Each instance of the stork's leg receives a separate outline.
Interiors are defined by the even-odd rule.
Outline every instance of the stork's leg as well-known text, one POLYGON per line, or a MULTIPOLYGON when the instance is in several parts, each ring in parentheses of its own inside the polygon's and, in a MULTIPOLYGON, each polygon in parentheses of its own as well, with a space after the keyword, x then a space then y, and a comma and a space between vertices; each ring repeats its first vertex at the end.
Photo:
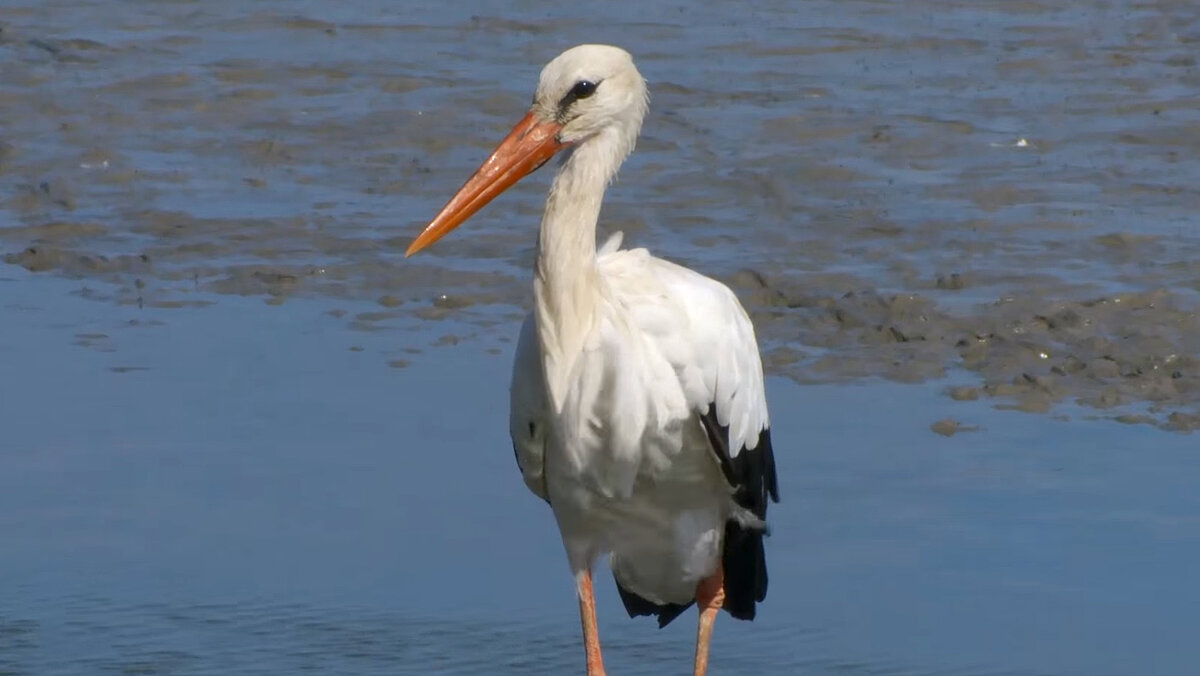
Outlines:
POLYGON ((723 586, 723 569, 720 560, 714 573, 697 584, 696 599, 699 614, 699 620, 695 652, 694 669, 693 676, 704 676, 707 668, 709 645, 716 616, 723 604, 725 597, 723 586))
POLYGON ((604 672, 598 635, 592 582, 590 570, 585 570, 578 574, 576 580, 586 657, 586 669, 587 676, 605 676, 604 672))

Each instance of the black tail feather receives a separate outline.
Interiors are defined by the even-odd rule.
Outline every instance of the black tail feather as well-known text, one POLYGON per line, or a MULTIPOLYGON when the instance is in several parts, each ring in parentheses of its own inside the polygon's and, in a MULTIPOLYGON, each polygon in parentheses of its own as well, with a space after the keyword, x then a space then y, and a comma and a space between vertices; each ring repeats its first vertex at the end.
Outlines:
POLYGON ((723 608, 734 618, 742 620, 754 620, 756 612, 756 603, 765 600, 768 581, 762 530, 743 526, 734 521, 726 522, 723 558, 725 598, 723 608))
POLYGON ((657 615, 659 629, 664 627, 693 605, 693 603, 683 604, 657 604, 647 600, 624 588, 618 581, 617 588, 622 601, 630 617, 657 615))

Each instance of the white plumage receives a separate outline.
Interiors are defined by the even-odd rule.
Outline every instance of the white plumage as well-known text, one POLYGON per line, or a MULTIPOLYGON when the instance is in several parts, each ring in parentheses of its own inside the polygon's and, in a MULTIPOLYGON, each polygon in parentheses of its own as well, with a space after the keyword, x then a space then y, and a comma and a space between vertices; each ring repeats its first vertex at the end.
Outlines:
POLYGON ((597 256, 600 284, 595 316, 577 354, 570 357, 565 394, 552 403, 544 385, 535 313, 526 318, 518 344, 512 379, 510 433, 527 486, 554 507, 573 570, 583 570, 602 552, 613 552, 612 567, 620 585, 653 603, 690 604, 698 581, 715 571, 723 525, 730 517, 751 525, 759 520, 732 500, 732 492, 698 416, 713 405, 720 425, 729 427, 729 446, 735 459, 742 448, 753 449, 769 423, 753 327, 733 294, 723 285, 683 267, 650 256, 646 249, 617 251, 618 235, 597 256))
POLYGON ((647 105, 646 86, 628 54, 614 47, 587 45, 566 51, 543 70, 531 110, 408 250, 410 254, 432 243, 559 150, 568 150, 553 183, 541 227, 534 283, 535 308, 522 326, 513 368, 510 427, 515 454, 527 487, 552 506, 579 589, 589 675, 602 674, 589 573, 596 558, 607 552, 623 600, 630 615, 655 614, 663 625, 696 600, 702 608, 694 673, 704 673, 713 614, 723 605, 735 617, 751 619, 767 588, 762 542, 767 498, 778 499, 761 363, 751 322, 731 290, 689 269, 651 256, 645 249, 621 250, 619 232, 597 252, 594 233, 604 190, 635 143, 647 105))

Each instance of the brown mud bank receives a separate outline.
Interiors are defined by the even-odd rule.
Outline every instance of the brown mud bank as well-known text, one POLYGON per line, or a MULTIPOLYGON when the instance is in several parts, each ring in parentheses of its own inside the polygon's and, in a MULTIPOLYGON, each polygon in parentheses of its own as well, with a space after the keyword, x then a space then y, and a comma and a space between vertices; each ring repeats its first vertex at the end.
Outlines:
POLYGON ((1051 412, 1058 402, 1070 401, 1122 422, 1153 424, 1165 429, 1184 432, 1200 427, 1200 316, 1194 297, 1162 289, 1075 298, 1062 297, 1036 283, 992 302, 952 310, 919 293, 883 293, 866 286, 837 295, 813 293, 803 281, 784 278, 776 280, 745 269, 732 280, 749 302, 761 335, 777 346, 765 351, 767 368, 802 382, 879 378, 902 382, 918 382, 946 377, 957 369, 972 375, 970 382, 948 388, 946 394, 959 401, 995 397, 997 406, 1031 412, 1051 412))
MULTIPOLYGON (((841 382, 875 379, 914 383, 947 378, 958 383, 945 391, 955 401, 993 397, 998 407, 1037 413, 1055 412, 1059 402, 1072 402, 1100 416, 1182 432, 1200 428, 1200 310, 1193 290, 1164 288, 1104 293, 1035 277, 1023 286, 1009 282, 1007 292, 988 302, 949 303, 944 300, 970 288, 971 270, 937 276, 930 291, 887 290, 843 274, 742 271, 725 277, 753 315, 764 350, 767 370, 803 382, 841 382)), ((36 272, 51 272, 103 285, 88 292, 96 299, 174 308, 208 304, 221 294, 257 295, 274 305, 293 297, 376 299, 381 311, 346 316, 348 329, 380 330, 393 318, 436 322, 449 316, 484 328, 498 325, 497 314, 515 322, 527 285, 519 274, 450 270, 440 265, 378 259, 353 262, 220 265, 210 257, 231 253, 218 244, 150 248, 151 253, 105 256, 90 250, 78 238, 98 234, 88 225, 59 223, 37 228, 0 231, 4 262, 36 272), (13 243, 34 240, 16 251, 13 243)))

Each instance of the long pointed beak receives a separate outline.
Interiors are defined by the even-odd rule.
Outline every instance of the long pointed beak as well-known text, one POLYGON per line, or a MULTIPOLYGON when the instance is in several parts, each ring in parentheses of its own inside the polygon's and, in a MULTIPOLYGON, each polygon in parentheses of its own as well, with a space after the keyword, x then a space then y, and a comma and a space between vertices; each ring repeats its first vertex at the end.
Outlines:
POLYGON ((502 192, 544 164, 559 150, 567 145, 556 139, 561 126, 558 122, 541 120, 531 111, 521 119, 490 156, 474 173, 410 245, 405 253, 406 258, 429 246, 466 220, 502 192))

